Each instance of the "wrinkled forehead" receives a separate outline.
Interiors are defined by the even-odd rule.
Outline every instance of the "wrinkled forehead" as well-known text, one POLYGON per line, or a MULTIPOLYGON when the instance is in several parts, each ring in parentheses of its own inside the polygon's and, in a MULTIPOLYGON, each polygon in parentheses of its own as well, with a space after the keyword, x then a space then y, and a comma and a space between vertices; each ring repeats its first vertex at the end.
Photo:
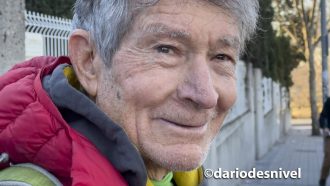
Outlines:
POLYGON ((169 38, 174 38, 184 40, 192 40, 192 28, 198 31, 197 35, 202 34, 201 31, 208 31, 207 28, 213 31, 211 33, 216 37, 220 35, 224 36, 216 38, 216 42, 222 46, 229 47, 240 51, 241 44, 239 34, 239 29, 236 21, 221 7, 211 2, 203 0, 189 0, 191 1, 181 0, 177 1, 173 0, 161 0, 156 3, 143 10, 139 15, 135 17, 135 21, 134 26, 139 28, 142 33, 151 33, 157 35, 165 35, 169 38), (197 24, 200 28, 192 27, 190 24, 197 20, 202 24, 197 24), (210 28, 208 24, 212 25, 210 28))
MULTIPOLYGON (((224 6, 217 0, 136 0, 140 2, 138 7, 142 7, 141 8, 138 13, 134 17, 134 21, 140 21, 140 22, 136 24, 141 24, 141 21, 135 18, 141 18, 139 15, 143 14, 151 10, 154 13, 165 13, 174 15, 179 14, 185 12, 186 9, 190 7, 194 7, 198 9, 202 7, 208 11, 208 16, 213 16, 213 20, 221 20, 225 15, 226 19, 226 23, 233 25, 237 28, 238 32, 240 32, 240 27, 234 13, 224 6), (212 12, 213 14, 209 13, 212 12)), ((144 28, 148 32, 168 32, 168 28, 162 24, 154 24, 144 28)), ((225 41, 235 45, 241 45, 241 39, 239 35, 237 38, 233 38, 227 41, 225 41)), ((172 32, 172 37, 180 36, 184 37, 190 35, 183 30, 178 32, 172 32)), ((190 20, 186 20, 186 23, 190 24, 189 23, 192 19, 196 18, 197 19, 201 17, 192 15, 190 20)), ((142 19, 147 18, 142 16, 142 19)), ((184 24, 179 26, 185 26, 184 24)), ((207 19, 204 20, 207 22, 207 19)))

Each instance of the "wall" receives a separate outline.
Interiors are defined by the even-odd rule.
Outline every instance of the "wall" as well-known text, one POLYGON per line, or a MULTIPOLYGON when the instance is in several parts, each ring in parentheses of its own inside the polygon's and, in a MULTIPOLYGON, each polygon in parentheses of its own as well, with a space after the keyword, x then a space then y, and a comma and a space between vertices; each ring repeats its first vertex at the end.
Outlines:
MULTIPOLYGON (((219 134, 214 140, 204 166, 207 169, 217 170, 220 168, 223 170, 231 171, 237 168, 241 170, 249 170, 253 167, 256 160, 264 156, 278 140, 286 134, 290 127, 290 110, 288 107, 289 96, 287 91, 276 83, 268 79, 262 77, 260 69, 253 69, 251 65, 246 65, 241 61, 237 69, 238 89, 238 98, 243 98, 236 101, 233 111, 223 125, 219 134)), ((241 181, 237 179, 209 179, 208 181, 211 186, 221 186, 238 185, 241 181)))
POLYGON ((25 56, 24 42, 25 28, 24 15, 24 11, 25 7, 24 0, 0 0, 0 74, 2 74, 6 71, 12 66, 18 62, 24 60, 25 56))

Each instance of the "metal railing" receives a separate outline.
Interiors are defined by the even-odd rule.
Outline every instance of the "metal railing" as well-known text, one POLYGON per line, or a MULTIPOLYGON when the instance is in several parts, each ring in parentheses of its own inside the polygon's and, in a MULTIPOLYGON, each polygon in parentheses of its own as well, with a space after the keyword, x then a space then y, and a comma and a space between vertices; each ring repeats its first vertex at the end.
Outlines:
POLYGON ((68 37, 71 32, 71 20, 52 16, 42 14, 34 12, 29 11, 25 11, 25 22, 26 32, 32 33, 36 33, 42 35, 43 45, 43 55, 57 56, 66 55, 68 54, 68 37))

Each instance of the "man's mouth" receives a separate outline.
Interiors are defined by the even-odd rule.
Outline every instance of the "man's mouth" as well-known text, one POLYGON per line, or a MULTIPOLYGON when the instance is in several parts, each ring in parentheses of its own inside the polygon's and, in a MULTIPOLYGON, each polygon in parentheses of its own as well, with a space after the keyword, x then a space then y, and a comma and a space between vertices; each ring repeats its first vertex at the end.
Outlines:
POLYGON ((174 120, 164 119, 166 118, 163 118, 159 119, 161 125, 166 128, 167 131, 171 133, 176 133, 180 136, 186 136, 186 135, 190 136, 192 135, 196 137, 203 137, 205 134, 208 127, 207 126, 207 122, 179 122, 174 120))
POLYGON ((206 122, 178 122, 176 121, 163 118, 160 119, 168 123, 181 127, 189 129, 189 128, 193 129, 194 128, 201 128, 206 125, 206 122))

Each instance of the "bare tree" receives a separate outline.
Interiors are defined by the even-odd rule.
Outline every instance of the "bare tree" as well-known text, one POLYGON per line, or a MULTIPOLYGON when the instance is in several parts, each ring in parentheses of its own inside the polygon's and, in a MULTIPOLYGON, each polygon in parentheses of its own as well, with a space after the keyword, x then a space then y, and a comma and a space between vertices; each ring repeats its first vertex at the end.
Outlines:
POLYGON ((311 111, 312 123, 312 135, 319 135, 318 118, 317 104, 316 89, 316 81, 315 62, 314 57, 315 49, 320 42, 321 38, 320 27, 320 13, 318 4, 320 4, 318 0, 280 0, 274 1, 275 11, 275 20, 279 27, 280 31, 290 37, 293 45, 295 45, 304 55, 305 61, 309 62, 309 89, 310 95, 309 99, 311 111))

